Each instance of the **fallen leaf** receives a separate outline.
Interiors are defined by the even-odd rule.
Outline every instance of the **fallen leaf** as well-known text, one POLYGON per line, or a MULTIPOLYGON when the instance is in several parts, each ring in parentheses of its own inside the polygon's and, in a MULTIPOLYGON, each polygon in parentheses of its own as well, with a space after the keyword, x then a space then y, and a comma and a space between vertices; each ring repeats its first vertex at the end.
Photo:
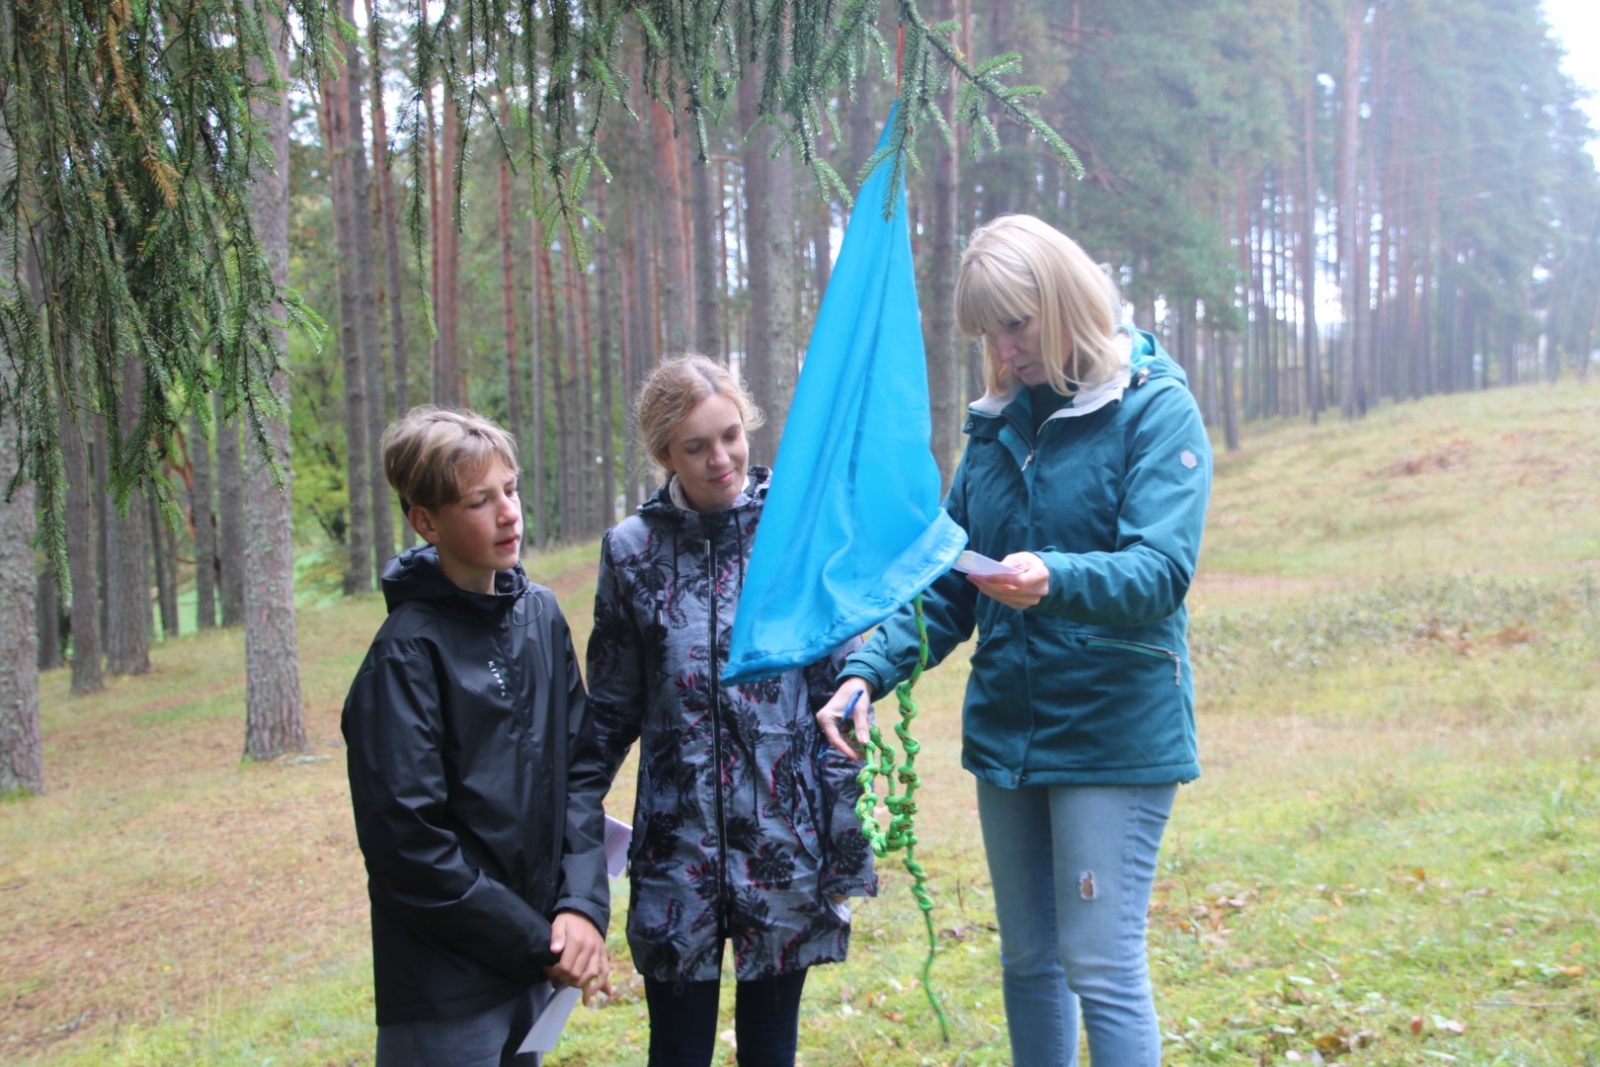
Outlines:
POLYGON ((1413 1036, 1420 1036, 1423 1030, 1424 1024, 1423 1016, 1417 1015, 1412 1017, 1409 1027, 1413 1036))

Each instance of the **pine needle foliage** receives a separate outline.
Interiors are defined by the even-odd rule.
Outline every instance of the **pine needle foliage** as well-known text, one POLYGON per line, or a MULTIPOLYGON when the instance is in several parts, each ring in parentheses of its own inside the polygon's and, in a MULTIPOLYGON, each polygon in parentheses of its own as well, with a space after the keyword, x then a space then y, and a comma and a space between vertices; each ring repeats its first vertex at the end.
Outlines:
MULTIPOLYGON (((285 358, 272 339, 277 314, 309 330, 318 324, 293 294, 277 288, 252 226, 250 186, 262 169, 277 165, 249 113, 253 98, 285 89, 250 73, 276 68, 261 4, 242 0, 0 0, 0 119, 14 148, 14 168, 0 176, 0 241, 17 254, 0 258, 17 272, 0 307, 0 346, 12 369, 0 390, 0 409, 17 420, 22 462, 7 478, 7 493, 30 479, 39 486, 42 520, 39 539, 61 575, 67 578, 60 404, 79 431, 102 419, 109 446, 107 478, 119 508, 141 491, 172 505, 161 467, 188 413, 209 425, 208 392, 219 391, 228 413, 242 413, 258 449, 273 455, 264 427, 280 406, 268 383, 285 358), (125 367, 141 369, 136 420, 126 426, 122 398, 125 367)), ((319 43, 329 28, 321 4, 308 1, 293 7, 311 65, 323 62, 319 43)))
MULTIPOLYGON (((444 0, 415 31, 415 94, 396 133, 415 132, 433 85, 442 80, 448 99, 463 111, 465 130, 474 111, 493 114, 487 81, 493 72, 506 79, 530 132, 527 159, 544 180, 534 183, 535 207, 548 236, 562 231, 575 255, 585 255, 584 229, 595 222, 583 208, 585 186, 593 173, 607 174, 598 146, 603 115, 629 111, 629 93, 635 87, 620 58, 639 53, 639 89, 687 125, 702 162, 709 156, 708 128, 723 116, 739 81, 759 71, 758 122, 778 130, 774 152, 788 145, 812 172, 823 194, 851 200, 845 183, 817 148, 825 133, 843 141, 836 117, 844 100, 853 100, 862 77, 895 75, 895 58, 878 28, 886 12, 897 17, 904 42, 893 131, 885 152, 897 170, 916 164, 912 141, 918 127, 931 123, 948 142, 953 136, 938 103, 952 76, 959 77, 958 120, 974 129, 974 152, 998 149, 995 121, 1016 121, 1034 133, 1075 177, 1083 171, 1070 147, 1028 104, 1039 88, 1007 83, 1021 66, 1015 54, 975 63, 956 46, 953 23, 929 24, 913 0, 806 0, 444 0)), ((410 230, 419 247, 425 232, 420 178, 411 183, 410 230)), ((426 167, 418 137, 411 137, 414 174, 426 167)), ((462 146, 457 146, 457 198, 462 146)))

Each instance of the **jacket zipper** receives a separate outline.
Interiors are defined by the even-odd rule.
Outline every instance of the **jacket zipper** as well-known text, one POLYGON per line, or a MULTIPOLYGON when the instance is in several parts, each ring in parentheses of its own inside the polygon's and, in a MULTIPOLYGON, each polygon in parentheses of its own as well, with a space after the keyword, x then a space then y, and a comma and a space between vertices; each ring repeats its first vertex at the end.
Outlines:
POLYGON ((719 934, 725 938, 729 936, 730 926, 728 919, 731 894, 728 869, 724 804, 721 777, 723 772, 720 687, 717 659, 718 610, 717 565, 713 533, 707 532, 706 552, 710 608, 710 629, 708 649, 710 677, 713 742, 715 816, 717 832, 718 881, 721 890, 718 911, 719 934))
POLYGON ((1155 657, 1170 659, 1174 666, 1174 684, 1181 686, 1181 658, 1177 653, 1156 646, 1134 642, 1108 638, 1088 637, 1083 639, 1085 644, 1092 647, 1110 647, 1119 648, 1155 657))

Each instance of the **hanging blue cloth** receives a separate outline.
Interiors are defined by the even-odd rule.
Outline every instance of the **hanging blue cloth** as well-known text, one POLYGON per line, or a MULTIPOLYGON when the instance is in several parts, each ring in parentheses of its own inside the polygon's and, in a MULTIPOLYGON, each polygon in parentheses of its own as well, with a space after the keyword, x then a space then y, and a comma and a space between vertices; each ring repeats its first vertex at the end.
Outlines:
MULTIPOLYGON (((930 449, 931 419, 925 357, 902 180, 896 190, 892 218, 883 217, 893 160, 886 155, 861 187, 814 328, 786 424, 733 627, 725 685, 778 674, 818 660, 842 642, 883 621, 951 567, 967 536, 940 506, 940 474, 930 449)), ((887 143, 893 113, 878 146, 887 143)))

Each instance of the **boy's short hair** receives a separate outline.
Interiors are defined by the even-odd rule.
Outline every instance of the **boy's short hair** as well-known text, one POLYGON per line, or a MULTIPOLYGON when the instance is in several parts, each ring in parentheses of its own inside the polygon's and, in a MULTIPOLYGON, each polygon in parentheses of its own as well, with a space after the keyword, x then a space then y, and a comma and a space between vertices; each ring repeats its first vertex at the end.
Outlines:
POLYGON ((432 405, 421 405, 413 408, 386 429, 381 442, 386 479, 398 494, 403 513, 418 505, 431 511, 461 499, 463 483, 479 473, 494 458, 500 458, 515 474, 520 471, 515 443, 510 434, 490 420, 471 411, 442 408, 432 405))

